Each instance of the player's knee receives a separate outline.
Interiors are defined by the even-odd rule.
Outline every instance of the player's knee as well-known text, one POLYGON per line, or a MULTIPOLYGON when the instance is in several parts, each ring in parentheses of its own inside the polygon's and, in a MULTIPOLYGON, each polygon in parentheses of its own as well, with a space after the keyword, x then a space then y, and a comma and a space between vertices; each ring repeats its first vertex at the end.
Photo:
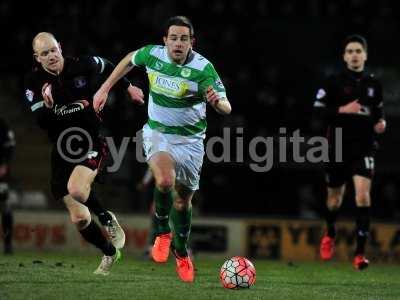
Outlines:
POLYGON ((357 206, 369 206, 370 204, 370 195, 368 191, 361 191, 356 193, 356 200, 357 206))
POLYGON ((172 176, 160 176, 156 182, 157 187, 160 191, 165 192, 169 191, 173 188, 174 184, 174 180, 173 180, 172 176))
POLYGON ((330 195, 328 198, 327 202, 327 206, 329 210, 338 210, 340 208, 342 201, 343 196, 339 194, 337 195, 330 195))
POLYGON ((175 209, 178 211, 182 211, 188 207, 189 206, 189 202, 187 201, 182 200, 184 199, 178 198, 176 199, 175 199, 173 204, 175 209))
POLYGON ((74 199, 77 200, 81 202, 85 200, 85 192, 82 186, 79 185, 71 182, 68 182, 68 186, 67 187, 69 195, 74 199))

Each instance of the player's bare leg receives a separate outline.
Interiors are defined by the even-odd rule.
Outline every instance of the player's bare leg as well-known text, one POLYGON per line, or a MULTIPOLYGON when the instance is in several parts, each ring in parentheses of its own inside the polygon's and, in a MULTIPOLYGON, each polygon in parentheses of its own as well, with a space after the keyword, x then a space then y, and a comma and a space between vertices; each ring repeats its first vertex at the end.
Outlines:
POLYGON ((178 183, 176 185, 176 190, 177 194, 174 200, 173 206, 171 210, 171 216, 174 232, 174 252, 176 259, 176 270, 180 279, 185 282, 193 282, 195 275, 193 263, 188 253, 187 243, 190 235, 192 214, 192 206, 191 201, 195 192, 178 183))
POLYGON ((335 250, 335 242, 336 232, 335 225, 337 217, 338 211, 342 203, 345 190, 345 185, 336 188, 332 188, 328 187, 327 191, 328 195, 327 198, 327 213, 326 218, 327 228, 326 232, 321 241, 320 246, 320 256, 322 260, 329 260, 333 257, 335 250))
POLYGON ((369 260, 365 256, 365 246, 368 239, 369 234, 370 220, 370 209, 371 201, 370 197, 371 179, 357 175, 353 177, 356 195, 355 199, 357 208, 356 225, 356 239, 357 243, 355 252, 355 256, 353 261, 353 265, 357 270, 361 270, 367 268, 369 264, 369 260))
POLYGON ((79 165, 74 168, 68 182, 68 189, 69 193, 73 198, 86 205, 93 213, 97 215, 101 224, 106 231, 111 241, 116 248, 119 249, 123 248, 125 241, 125 234, 122 228, 119 224, 115 216, 112 212, 105 210, 99 202, 91 188, 91 186, 97 174, 97 170, 94 171, 85 166, 79 165))
POLYGON ((149 165, 153 173, 155 181, 154 195, 155 205, 155 214, 157 225, 157 234, 151 253, 152 257, 155 262, 162 263, 166 262, 168 259, 172 237, 171 230, 169 224, 169 219, 173 198, 173 191, 176 177, 175 170, 175 162, 171 156, 171 155, 166 152, 159 152, 154 154, 149 161, 149 165))
POLYGON ((85 240, 101 250, 104 255, 101 263, 98 268, 95 272, 95 274, 108 275, 111 268, 114 263, 119 260, 120 256, 120 251, 113 246, 103 235, 99 226, 95 222, 91 220, 91 216, 89 210, 86 206, 79 202, 75 200, 69 195, 63 198, 65 204, 69 212, 72 223, 76 225, 77 229, 85 240))

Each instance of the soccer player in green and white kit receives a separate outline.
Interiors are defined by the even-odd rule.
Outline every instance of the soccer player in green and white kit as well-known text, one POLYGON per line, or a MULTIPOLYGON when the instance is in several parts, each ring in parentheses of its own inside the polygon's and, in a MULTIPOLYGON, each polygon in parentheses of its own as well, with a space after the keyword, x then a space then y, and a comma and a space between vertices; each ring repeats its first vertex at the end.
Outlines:
POLYGON ((194 32, 192 24, 188 18, 181 16, 176 16, 168 20, 164 38, 165 46, 159 46, 149 45, 128 54, 117 66, 95 95, 93 104, 96 111, 101 110, 105 104, 109 91, 116 82, 131 70, 135 66, 145 66, 149 78, 150 90, 148 108, 148 120, 143 129, 143 141, 146 158, 155 178, 155 186, 154 195, 156 206, 155 214, 158 225, 158 233, 152 251, 152 258, 159 263, 167 262, 170 246, 173 237, 173 251, 175 255, 178 275, 183 282, 194 282, 194 268, 187 251, 187 242, 189 237, 191 225, 191 200, 199 185, 200 174, 204 153, 203 141, 206 129, 206 104, 208 103, 218 112, 225 115, 231 113, 231 106, 226 96, 225 89, 216 71, 211 63, 201 55, 192 50, 194 39, 194 32), (171 232, 169 222, 170 220, 174 231, 174 236, 171 232))

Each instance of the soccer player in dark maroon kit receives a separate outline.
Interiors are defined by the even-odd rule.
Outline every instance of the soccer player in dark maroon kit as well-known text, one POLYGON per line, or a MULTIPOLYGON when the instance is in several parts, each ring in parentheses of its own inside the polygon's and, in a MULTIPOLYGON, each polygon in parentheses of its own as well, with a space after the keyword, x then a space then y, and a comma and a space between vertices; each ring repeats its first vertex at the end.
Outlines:
POLYGON ((356 218, 356 247, 353 264, 358 271, 368 267, 369 262, 365 255, 365 246, 369 235, 370 219, 370 208, 371 202, 370 191, 374 170, 374 158, 377 143, 376 136, 383 133, 387 127, 383 111, 383 94, 381 84, 374 76, 365 70, 368 50, 366 41, 362 36, 354 35, 346 39, 343 46, 343 59, 346 65, 345 69, 338 74, 330 77, 318 91, 314 105, 326 120, 328 124, 329 161, 326 165, 327 199, 327 209, 326 220, 327 230, 321 241, 320 248, 321 259, 329 260, 334 256, 336 234, 335 225, 339 209, 341 205, 346 185, 352 178, 355 188, 356 218), (334 145, 336 129, 340 129, 342 137, 342 144, 334 145), (342 148, 342 162, 335 161, 335 150, 338 146, 342 148))
MULTIPOLYGON (((51 156, 51 190, 55 199, 62 199, 69 212, 71 219, 84 239, 102 251, 104 255, 102 261, 95 274, 108 275, 113 264, 121 257, 119 249, 123 247, 125 242, 125 235, 114 214, 103 208, 93 191, 92 184, 105 157, 107 152, 106 144, 99 134, 101 120, 92 108, 92 98, 99 85, 112 71, 113 65, 102 57, 63 57, 60 45, 51 33, 41 32, 35 36, 32 44, 36 65, 31 73, 27 75, 25 91, 26 102, 36 117, 40 127, 47 131, 50 141, 54 144, 51 156), (98 225, 91 217, 90 211, 96 214, 101 224, 108 234, 110 240, 104 237, 98 225)), ((143 94, 141 90, 131 85, 128 80, 124 79, 119 86, 127 91, 132 99, 139 102, 143 102, 143 94)))

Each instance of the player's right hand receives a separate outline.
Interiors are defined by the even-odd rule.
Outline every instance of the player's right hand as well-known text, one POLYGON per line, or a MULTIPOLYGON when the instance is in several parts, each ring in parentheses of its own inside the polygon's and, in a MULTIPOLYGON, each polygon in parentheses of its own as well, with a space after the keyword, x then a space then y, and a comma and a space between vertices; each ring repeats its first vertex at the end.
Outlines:
POLYGON ((360 101, 357 99, 345 105, 339 107, 339 113, 350 113, 348 114, 355 113, 359 113, 361 109, 361 104, 357 101, 360 101))
POLYGON ((54 102, 51 91, 51 84, 47 83, 45 83, 42 88, 42 98, 43 96, 45 106, 50 109, 53 107, 54 103, 54 102))
POLYGON ((95 94, 93 98, 93 107, 95 111, 95 112, 99 113, 103 108, 106 103, 108 96, 108 92, 106 92, 101 89, 99 89, 95 94))
POLYGON ((145 103, 144 100, 144 96, 143 91, 139 88, 135 86, 131 85, 130 84, 127 90, 133 102, 138 103, 136 104, 142 105, 145 103))
POLYGON ((211 104, 211 105, 215 107, 219 103, 220 99, 220 97, 216 91, 214 90, 212 86, 208 86, 207 90, 206 91, 206 98, 207 102, 211 104))

